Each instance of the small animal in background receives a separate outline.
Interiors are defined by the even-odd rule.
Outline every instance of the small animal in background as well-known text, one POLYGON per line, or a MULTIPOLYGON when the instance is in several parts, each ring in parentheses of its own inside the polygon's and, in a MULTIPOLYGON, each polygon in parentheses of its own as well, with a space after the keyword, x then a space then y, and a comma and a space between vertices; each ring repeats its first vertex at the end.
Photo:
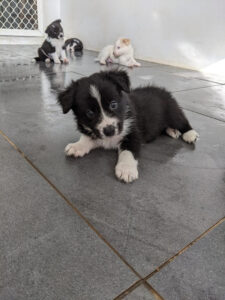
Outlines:
POLYGON ((54 21, 46 28, 45 32, 47 35, 47 37, 40 48, 38 50, 38 57, 34 57, 34 61, 43 61, 48 63, 52 61, 55 63, 60 64, 61 62, 65 63, 69 62, 66 56, 66 54, 64 46, 64 34, 60 19, 54 21))
POLYGON ((83 44, 80 39, 74 38, 70 38, 65 41, 64 48, 68 51, 73 51, 71 52, 80 51, 80 53, 83 49, 83 44))
POLYGON ((106 71, 94 74, 88 77, 84 77, 74 82, 64 91, 60 93, 58 99, 63 109, 63 113, 68 113, 71 109, 75 115, 78 129, 82 133, 79 141, 66 145, 65 152, 67 156, 82 157, 94 149, 100 147, 107 149, 118 149, 118 160, 115 169, 115 173, 117 178, 127 183, 138 179, 138 160, 141 144, 151 142, 161 134, 165 132, 172 138, 177 139, 181 136, 184 141, 188 143, 194 143, 198 137, 198 133, 193 129, 183 112, 171 94, 164 89, 152 86, 142 87, 130 89, 130 81, 126 71, 106 71))
POLYGON ((134 50, 131 44, 130 39, 126 38, 119 38, 114 45, 109 45, 103 48, 100 52, 98 56, 95 60, 100 62, 100 64, 104 65, 108 63, 114 63, 122 65, 129 67, 133 67, 136 66, 138 67, 142 65, 134 59, 134 50))

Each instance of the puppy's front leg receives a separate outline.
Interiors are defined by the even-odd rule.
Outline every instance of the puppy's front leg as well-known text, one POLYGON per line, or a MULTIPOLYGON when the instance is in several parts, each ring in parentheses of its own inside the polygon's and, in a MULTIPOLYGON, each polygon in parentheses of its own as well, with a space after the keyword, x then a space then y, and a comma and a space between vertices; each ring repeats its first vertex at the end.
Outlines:
POLYGON ((52 58, 54 61, 54 63, 59 64, 61 63, 56 52, 52 53, 51 54, 52 58))
POLYGON ((82 157, 86 154, 87 154, 93 149, 97 147, 97 144, 92 139, 85 135, 81 135, 80 140, 77 142, 68 144, 65 148, 65 153, 67 156, 82 157))
POLYGON ((62 49, 61 54, 61 56, 63 63, 67 64, 68 62, 69 64, 69 61, 66 56, 66 53, 64 49, 62 49))
POLYGON ((115 173, 118 179, 122 180, 127 183, 131 182, 137 179, 138 179, 138 162, 137 157, 139 153, 141 144, 138 138, 134 139, 131 135, 120 146, 119 151, 118 161, 115 168, 115 173))

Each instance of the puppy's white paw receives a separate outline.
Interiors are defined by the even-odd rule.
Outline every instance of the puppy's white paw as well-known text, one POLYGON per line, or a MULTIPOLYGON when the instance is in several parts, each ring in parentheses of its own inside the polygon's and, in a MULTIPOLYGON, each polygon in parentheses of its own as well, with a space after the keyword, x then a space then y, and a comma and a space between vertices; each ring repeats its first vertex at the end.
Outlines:
POLYGON ((51 62, 50 58, 46 58, 45 61, 45 63, 50 63, 51 62))
POLYGON ((83 144, 79 142, 75 142, 77 143, 72 143, 68 144, 65 148, 65 153, 67 156, 82 157, 89 152, 89 149, 83 144))
POLYGON ((115 171, 117 178, 126 182, 127 183, 131 182, 137 179, 138 179, 138 170, 136 165, 134 165, 126 163, 121 162, 116 165, 115 171))
POLYGON ((171 137, 175 139, 178 139, 179 138, 181 134, 179 130, 170 128, 169 127, 166 129, 166 133, 171 137))
POLYGON ((132 68, 135 66, 133 63, 129 63, 128 62, 127 67, 132 68))
POLYGON ((70 61, 66 58, 64 58, 63 61, 64 64, 68 64, 69 62, 70 61))
POLYGON ((106 65, 106 62, 104 60, 100 60, 100 64, 102 65, 106 65))
POLYGON ((185 142, 189 143, 193 143, 198 139, 199 135, 196 131, 192 129, 193 130, 190 130, 184 133, 182 137, 185 142))
POLYGON ((116 166, 115 169, 115 173, 118 179, 122 180, 127 183, 131 182, 137 179, 138 179, 138 173, 137 164, 131 164, 123 162, 119 162, 116 166))
POLYGON ((142 65, 140 63, 136 62, 135 62, 134 66, 140 67, 142 65))
POLYGON ((56 64, 61 64, 61 61, 59 59, 55 59, 54 62, 56 64))

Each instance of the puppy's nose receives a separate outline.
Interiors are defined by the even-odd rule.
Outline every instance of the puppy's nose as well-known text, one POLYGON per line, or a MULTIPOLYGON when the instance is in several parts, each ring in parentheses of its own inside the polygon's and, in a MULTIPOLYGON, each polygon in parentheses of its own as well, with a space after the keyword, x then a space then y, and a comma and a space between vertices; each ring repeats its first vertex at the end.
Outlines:
POLYGON ((59 33, 61 34, 58 36, 63 37, 63 33, 59 33))
POLYGON ((113 136, 115 133, 115 127, 113 125, 110 125, 106 126, 103 130, 103 134, 104 132, 105 136, 113 136))

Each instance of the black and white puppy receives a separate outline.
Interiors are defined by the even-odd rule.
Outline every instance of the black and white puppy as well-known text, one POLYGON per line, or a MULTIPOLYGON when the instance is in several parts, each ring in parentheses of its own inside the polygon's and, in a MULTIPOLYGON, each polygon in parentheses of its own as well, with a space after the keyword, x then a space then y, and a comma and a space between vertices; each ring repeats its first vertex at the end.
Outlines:
POLYGON ((40 48, 38 50, 38 57, 33 58, 36 61, 43 61, 47 62, 54 61, 54 63, 61 63, 61 60, 64 64, 69 62, 66 56, 66 54, 64 44, 64 34, 60 19, 53 21, 46 29, 45 32, 47 35, 47 37, 40 48))
POLYGON ((169 92, 164 89, 152 86, 136 88, 130 91, 130 81, 126 71, 104 71, 78 80, 74 82, 64 91, 60 93, 58 99, 63 109, 63 113, 67 113, 71 108, 76 118, 77 124, 79 130, 82 134, 79 141, 66 145, 65 152, 67 156, 81 157, 98 147, 102 147, 106 149, 118 149, 118 161, 115 168, 115 173, 118 178, 126 182, 131 182, 138 178, 138 160, 141 144, 150 142, 164 132, 176 140, 181 134, 183 139, 186 143, 194 143, 198 137, 198 133, 192 128, 187 119, 175 100, 169 92))
POLYGON ((70 38, 65 41, 64 48, 68 51, 73 51, 71 52, 80 51, 80 53, 83 49, 83 45, 82 41, 76 38, 70 38))

